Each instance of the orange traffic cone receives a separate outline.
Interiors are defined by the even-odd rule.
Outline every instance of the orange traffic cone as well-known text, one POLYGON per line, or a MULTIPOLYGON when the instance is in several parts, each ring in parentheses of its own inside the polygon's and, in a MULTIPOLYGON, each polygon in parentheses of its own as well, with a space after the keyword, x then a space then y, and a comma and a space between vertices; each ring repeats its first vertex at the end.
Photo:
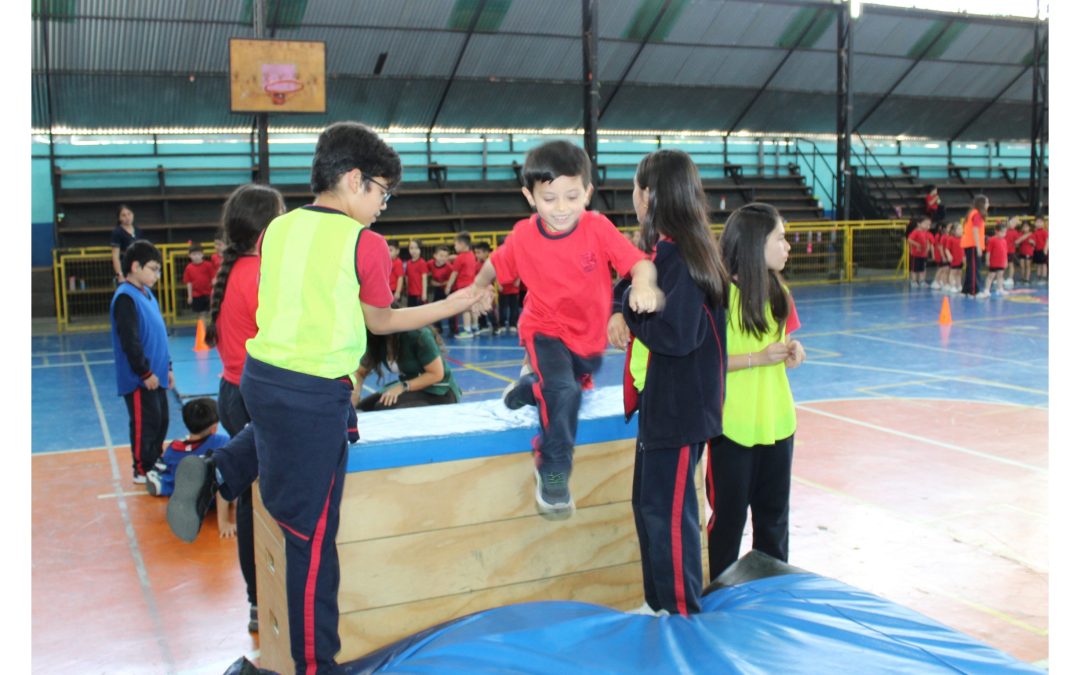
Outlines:
POLYGON ((947 326, 952 324, 951 311, 948 296, 942 298, 943 300, 939 318, 939 324, 947 326))
POLYGON ((195 345, 193 351, 199 352, 200 351, 209 351, 210 347, 205 343, 205 326, 203 320, 199 319, 197 322, 195 340, 195 345))

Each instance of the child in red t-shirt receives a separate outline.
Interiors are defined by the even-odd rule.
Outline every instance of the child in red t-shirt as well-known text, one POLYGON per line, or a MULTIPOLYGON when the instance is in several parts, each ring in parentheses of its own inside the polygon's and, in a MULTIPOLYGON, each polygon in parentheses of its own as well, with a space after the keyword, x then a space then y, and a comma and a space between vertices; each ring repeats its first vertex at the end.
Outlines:
MULTIPOLYGON (((450 276, 448 293, 469 286, 476 277, 476 258, 471 249, 471 235, 467 232, 455 234, 454 245, 456 255, 451 263, 452 272, 450 276)), ((471 310, 467 310, 459 316, 459 323, 461 330, 454 337, 461 339, 472 339, 476 334, 476 318, 471 310)))
POLYGON ((1048 274, 1048 257, 1046 252, 1048 241, 1048 232, 1045 228, 1045 223, 1043 217, 1037 217, 1034 222, 1033 238, 1034 242, 1033 261, 1036 267, 1037 282, 1041 285, 1046 285, 1048 274))
POLYGON ((926 281, 926 264, 931 245, 931 241, 929 231, 930 217, 923 216, 908 236, 911 264, 911 288, 929 285, 926 281))
POLYGON ((962 270, 964 262, 964 254, 961 242, 962 224, 958 222, 954 222, 949 227, 949 237, 946 243, 949 261, 949 280, 948 293, 959 293, 961 289, 962 277, 962 270))
POLYGON ((394 302, 400 302, 404 289, 404 267, 400 257, 400 245, 387 242, 389 253, 391 260, 390 283, 390 287, 393 293, 394 302))
MULTIPOLYGON (((454 269, 448 264, 449 256, 449 248, 444 245, 438 245, 435 249, 434 256, 428 264, 432 294, 432 301, 436 302, 445 298, 449 293, 449 282, 454 269)), ((454 333, 456 329, 456 319, 452 316, 448 321, 448 332, 443 332, 443 321, 440 320, 434 324, 437 332, 443 335, 449 335, 454 333)))
POLYGON ((633 275, 628 302, 636 312, 655 312, 664 298, 656 284, 656 268, 640 249, 635 248, 604 215, 586 209, 593 192, 590 161, 584 150, 566 141, 552 141, 534 148, 527 155, 523 169, 523 195, 537 213, 517 223, 503 245, 494 252, 475 280, 475 288, 488 288, 496 278, 505 286, 520 278, 530 289, 519 322, 519 335, 527 356, 521 379, 507 387, 503 400, 510 409, 536 404, 542 429, 534 447, 537 510, 545 517, 569 518, 574 509, 569 487, 582 384, 599 367, 607 342, 607 322, 611 312, 613 293, 611 268, 621 276, 633 275))
MULTIPOLYGON (((497 333, 497 308, 493 308, 486 313, 475 316, 476 330, 480 332, 486 332, 497 333)), ((476 258, 474 279, 476 274, 478 275, 484 264, 490 256, 492 252, 491 246, 486 242, 477 242, 473 247, 473 252, 476 258)))
POLYGON ((193 243, 189 247, 189 257, 191 261, 185 268, 182 279, 187 289, 187 303, 198 315, 198 319, 205 321, 209 309, 210 297, 214 280, 217 270, 211 262, 205 260, 201 245, 193 243))
POLYGON ((1008 260, 1006 236, 1007 226, 1000 223, 996 228, 995 235, 987 240, 988 272, 986 283, 985 297, 992 294, 995 280, 998 285, 998 295, 1004 295, 1004 273, 1008 260))
POLYGON ((1020 235, 1019 230, 1019 226, 1020 220, 1018 216, 1013 216, 1008 219, 1006 223, 1006 232, 1005 237, 1007 248, 1007 264, 1005 274, 1004 284, 1005 288, 1012 288, 1014 284, 1014 279, 1016 266, 1017 252, 1016 242, 1020 235))
POLYGON ((947 225, 943 223, 934 223, 930 232, 931 242, 932 259, 935 271, 931 288, 936 290, 941 289, 946 289, 948 280, 949 270, 948 263, 944 253, 947 225))
POLYGON ((421 256, 420 244, 415 240, 411 240, 408 245, 409 259, 405 264, 407 306, 411 307, 427 303, 427 286, 429 275, 429 265, 421 256))
POLYGON ((223 258, 223 253, 227 245, 223 238, 225 235, 216 235, 213 242, 215 253, 211 255, 210 262, 214 266, 215 276, 222 266, 223 258))
MULTIPOLYGON (((498 301, 499 315, 499 327, 495 333, 499 334, 510 333, 516 334, 518 331, 517 326, 521 305, 521 280, 517 279, 512 282, 505 284, 499 284, 499 297, 498 301)), ((498 243, 501 247, 504 243, 506 237, 500 237, 498 243)))
POLYGON ((1020 230, 1020 234, 1016 240, 1018 258, 1020 262, 1020 272, 1022 284, 1030 284, 1031 268, 1032 260, 1035 247, 1035 240, 1032 226, 1028 223, 1022 223, 1020 230))

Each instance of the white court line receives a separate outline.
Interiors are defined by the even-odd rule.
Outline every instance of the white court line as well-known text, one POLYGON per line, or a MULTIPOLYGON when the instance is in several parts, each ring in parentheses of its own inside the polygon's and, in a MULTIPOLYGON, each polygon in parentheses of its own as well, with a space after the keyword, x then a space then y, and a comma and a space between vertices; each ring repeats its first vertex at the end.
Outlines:
POLYGON ((128 540, 129 548, 133 557, 143 597, 154 624, 154 633, 169 673, 175 671, 175 661, 165 637, 164 626, 151 588, 148 573, 135 534, 126 499, 120 486, 120 473, 114 451, 111 437, 95 383, 86 356, 81 354, 92 398, 96 408, 100 425, 103 433, 110 462, 115 493, 128 540))
MULTIPOLYGON (((1007 363, 1015 365, 1019 365, 1021 361, 1014 359, 1010 359, 988 356, 982 354, 946 349, 925 345, 912 341, 902 341, 854 333, 849 336, 857 338, 883 342, 926 350, 930 350, 955 355, 961 355, 999 362, 1007 363)), ((1041 367, 1046 368, 1049 366, 1042 366, 1041 367)))
POLYGON ((112 360, 88 361, 84 360, 83 362, 59 363, 53 364, 45 363, 31 366, 32 369, 49 368, 81 367, 85 364, 88 365, 101 365, 112 364, 116 363, 112 360))
MULTIPOLYGON (((1007 389, 1048 396, 1050 392, 1041 390, 960 375, 919 374, 922 377, 934 380, 960 382, 984 386, 1007 389)), ((812 360, 805 360, 802 365, 810 365, 845 368, 897 374, 908 376, 914 375, 911 371, 871 366, 812 360)), ((863 388, 872 389, 898 385, 885 384, 873 385, 863 388)))
POLYGON ((64 356, 72 355, 77 356, 85 354, 112 352, 112 348, 102 348, 98 349, 92 349, 69 351, 47 352, 32 352, 31 357, 64 356))
POLYGON ((149 493, 144 490, 142 491, 133 491, 112 493, 102 494, 97 496, 98 499, 108 499, 124 497, 137 497, 150 496, 149 493))
POLYGON ((1044 475, 1048 473, 1047 469, 1030 464, 978 451, 937 440, 924 437, 870 423, 844 416, 807 407, 805 404, 797 404, 795 408, 816 414, 881 432, 905 438, 922 443, 933 445, 988 460, 1029 470, 1044 475))

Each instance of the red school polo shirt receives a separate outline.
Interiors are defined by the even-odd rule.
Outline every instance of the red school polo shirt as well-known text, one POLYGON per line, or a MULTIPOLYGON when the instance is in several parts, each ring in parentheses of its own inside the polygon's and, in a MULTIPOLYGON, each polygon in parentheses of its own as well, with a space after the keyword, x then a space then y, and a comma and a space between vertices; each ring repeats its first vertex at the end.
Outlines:
POLYGON ((989 266, 992 268, 1004 268, 1007 264, 1007 244, 1004 238, 995 236, 988 238, 986 245, 989 255, 989 266))
POLYGON ((420 257, 415 260, 409 259, 405 264, 406 286, 407 295, 410 297, 420 297, 424 294, 423 281, 423 275, 429 274, 428 263, 420 257))
POLYGON ((472 284, 476 276, 477 267, 475 255, 470 251, 466 251, 458 254, 454 261, 450 265, 451 269, 458 273, 453 286, 454 291, 464 288, 472 284))
POLYGON ((214 265, 210 262, 204 259, 202 262, 197 264, 193 262, 189 263, 185 268, 183 275, 183 284, 192 283, 192 297, 198 297, 209 296, 212 291, 213 281, 217 271, 214 265))
POLYGON ((491 256, 500 286, 509 286, 519 277, 529 290, 518 326, 522 343, 539 333, 560 339, 575 355, 590 356, 603 352, 606 346, 607 322, 611 312, 612 294, 611 268, 620 276, 626 276, 634 265, 647 256, 626 239, 604 215, 593 211, 584 212, 574 229, 563 232, 550 232, 536 214, 517 223, 503 244, 491 256))

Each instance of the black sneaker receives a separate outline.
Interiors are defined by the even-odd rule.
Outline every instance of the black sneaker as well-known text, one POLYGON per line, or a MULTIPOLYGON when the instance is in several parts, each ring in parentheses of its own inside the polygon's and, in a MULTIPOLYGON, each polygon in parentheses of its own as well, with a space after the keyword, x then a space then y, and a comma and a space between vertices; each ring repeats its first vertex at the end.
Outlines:
POLYGON ((571 517, 575 509, 575 505, 569 491, 566 473, 545 472, 535 469, 536 489, 535 497, 537 509, 541 516, 550 519, 565 519, 571 517))
POLYGON ((208 456, 190 456, 183 459, 177 467, 173 493, 169 500, 167 508, 167 521, 174 534, 184 541, 190 543, 195 540, 218 487, 215 480, 215 468, 212 458, 208 456))
POLYGON ((249 632, 258 633, 259 629, 259 625, 257 609, 257 605, 250 605, 249 621, 248 628, 249 632))
POLYGON ((502 400, 509 410, 516 410, 528 405, 536 405, 535 395, 532 390, 533 385, 540 379, 532 370, 527 361, 521 368, 518 381, 509 383, 503 392, 502 400))

